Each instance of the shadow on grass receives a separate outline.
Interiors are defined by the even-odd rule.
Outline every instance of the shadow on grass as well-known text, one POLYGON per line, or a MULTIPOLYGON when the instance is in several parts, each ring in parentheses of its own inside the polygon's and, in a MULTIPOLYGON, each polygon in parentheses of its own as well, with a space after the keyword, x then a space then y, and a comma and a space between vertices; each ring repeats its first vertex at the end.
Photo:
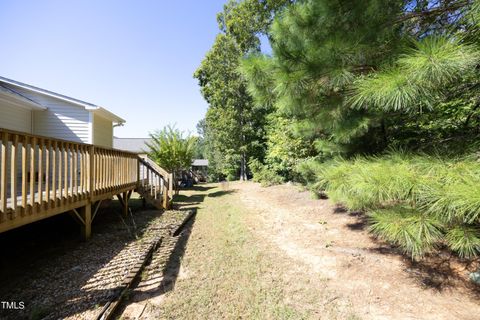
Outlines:
MULTIPOLYGON (((197 205, 203 202, 206 197, 219 197, 230 194, 235 192, 235 190, 222 190, 211 193, 206 192, 214 187, 205 186, 197 186, 183 190, 188 192, 195 191, 200 191, 191 195, 180 194, 174 196, 174 202, 176 209, 183 210, 195 210, 195 213, 189 221, 183 226, 182 230, 178 236, 174 235, 175 242, 170 244, 166 242, 162 242, 163 250, 168 252, 165 265, 152 280, 159 279, 159 283, 152 288, 137 292, 125 303, 123 303, 119 310, 115 314, 120 316, 127 305, 133 302, 140 302, 154 298, 165 294, 173 290, 177 281, 179 275, 184 254, 196 219, 196 215, 197 205)), ((140 284, 141 279, 137 279, 136 285, 140 284)))
POLYGON ((174 195, 173 200, 174 203, 183 203, 194 204, 192 203, 198 204, 204 201, 204 199, 206 195, 204 194, 197 194, 186 196, 188 195, 179 194, 178 195, 174 195))
POLYGON ((192 186, 194 187, 185 188, 180 190, 187 190, 198 191, 205 192, 209 190, 214 188, 213 186, 197 185, 192 186))
POLYGON ((368 227, 368 216, 364 213, 360 211, 350 211, 345 207, 341 205, 336 205, 333 210, 334 215, 335 214, 346 214, 350 216, 355 218, 355 222, 347 223, 346 225, 350 230, 357 231, 363 231, 367 229, 368 227))
POLYGON ((468 272, 464 270, 463 274, 458 270, 464 268, 468 270, 475 271, 474 261, 463 261, 453 254, 444 249, 435 252, 426 256, 420 260, 412 260, 410 256, 402 251, 399 247, 386 243, 377 238, 372 235, 371 237, 373 242, 379 246, 367 249, 371 252, 387 256, 402 258, 404 265, 404 270, 410 278, 414 279, 416 283, 424 288, 440 292, 456 288, 460 288, 465 289, 465 294, 472 296, 476 299, 480 299, 480 287, 471 282, 468 277, 464 276, 468 272))
POLYGON ((341 214, 348 213, 347 207, 346 209, 345 207, 340 205, 336 205, 333 211, 333 213, 337 214, 341 214))
POLYGON ((211 193, 208 194, 208 197, 220 197, 226 195, 231 194, 235 192, 234 190, 221 190, 223 191, 219 191, 211 193))
POLYGON ((346 226, 351 230, 356 231, 363 231, 367 229, 368 227, 368 217, 367 217, 364 215, 360 216, 358 216, 356 217, 356 221, 352 223, 348 223, 346 226))
POLYGON ((188 208, 189 209, 198 209, 197 205, 200 205, 204 201, 206 197, 219 197, 230 194, 236 192, 233 190, 222 190, 214 192, 208 193, 208 190, 214 189, 214 186, 206 186, 196 185, 196 186, 188 188, 181 189, 179 195, 174 195, 173 200, 175 210, 176 209, 188 208))
POLYGON ((179 274, 181 265, 182 259, 185 253, 187 244, 191 234, 196 217, 195 214, 185 225, 182 231, 179 236, 177 241, 168 259, 168 261, 162 273, 163 275, 163 279, 159 287, 160 290, 157 293, 157 295, 163 294, 169 291, 173 290, 179 274))

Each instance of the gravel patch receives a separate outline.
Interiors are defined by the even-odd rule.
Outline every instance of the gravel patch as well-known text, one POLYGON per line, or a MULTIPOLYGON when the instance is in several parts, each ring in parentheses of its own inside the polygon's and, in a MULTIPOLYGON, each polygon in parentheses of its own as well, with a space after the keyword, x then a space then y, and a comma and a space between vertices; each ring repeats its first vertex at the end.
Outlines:
POLYGON ((120 210, 114 206, 103 210, 94 221, 92 238, 87 242, 80 242, 77 236, 71 236, 67 232, 64 238, 59 230, 73 227, 65 224, 65 220, 29 228, 45 228, 47 234, 31 238, 26 230, 20 230, 16 233, 5 235, 0 238, 0 245, 4 246, 8 244, 10 249, 9 254, 0 262, 0 301, 24 302, 25 308, 13 310, 0 310, 0 319, 92 319, 101 311, 103 306, 121 287, 122 282, 152 243, 158 238, 170 236, 182 223, 187 213, 186 211, 167 211, 163 213, 157 210, 134 210, 131 216, 124 218, 119 214, 120 210), (17 256, 12 248, 13 239, 21 254, 17 256), (47 233, 59 231, 60 236, 56 237, 47 233))

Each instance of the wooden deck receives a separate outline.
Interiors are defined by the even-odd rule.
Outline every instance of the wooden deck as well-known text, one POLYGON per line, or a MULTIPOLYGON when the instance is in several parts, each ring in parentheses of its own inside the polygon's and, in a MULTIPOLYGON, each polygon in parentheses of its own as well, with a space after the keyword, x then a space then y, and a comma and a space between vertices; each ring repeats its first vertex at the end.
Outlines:
MULTIPOLYGON (((137 190, 147 199, 159 207, 168 208, 172 194, 172 175, 147 160, 139 158, 136 154, 124 151, 23 133, 0 128, 0 233, 29 223, 71 210, 82 224, 85 237, 89 237, 92 218, 92 205, 117 195, 124 208, 124 212, 128 213, 128 201, 133 190, 137 190)), ((94 210, 94 218, 97 206, 94 210)))

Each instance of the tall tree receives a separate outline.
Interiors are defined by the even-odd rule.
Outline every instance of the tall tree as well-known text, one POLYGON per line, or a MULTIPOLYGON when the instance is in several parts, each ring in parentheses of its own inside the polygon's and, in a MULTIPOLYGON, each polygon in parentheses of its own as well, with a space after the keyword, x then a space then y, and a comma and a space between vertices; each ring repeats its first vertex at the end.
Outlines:
POLYGON ((217 15, 217 21, 221 31, 232 36, 245 53, 252 50, 259 51, 261 43, 260 34, 269 37, 269 30, 275 15, 289 5, 295 2, 294 0, 242 0, 240 1, 232 0, 224 5, 224 10, 217 15))
POLYGON ((240 179, 246 179, 246 161, 249 143, 256 137, 249 136, 248 119, 251 113, 252 105, 251 97, 246 93, 244 80, 236 70, 242 53, 239 47, 231 37, 225 34, 219 34, 212 48, 207 54, 200 67, 195 73, 201 87, 201 91, 209 106, 205 120, 209 138, 213 140, 213 147, 224 155, 224 159, 219 161, 223 163, 222 173, 229 175, 236 175, 237 162, 240 162, 240 179))
POLYGON ((247 164, 250 158, 263 158, 265 139, 264 129, 266 110, 262 108, 256 108, 251 97, 246 88, 246 80, 238 70, 241 59, 249 52, 260 52, 260 42, 259 35, 265 32, 272 19, 272 12, 291 1, 270 0, 266 1, 248 0, 244 1, 231 1, 225 5, 223 12, 219 13, 218 18, 220 33, 216 38, 212 47, 193 76, 198 79, 202 94, 210 106, 205 117, 204 134, 206 141, 206 153, 212 168, 219 173, 231 178, 239 176, 242 181, 247 179, 247 164))
POLYGON ((406 121, 416 125, 420 114, 444 102, 444 89, 461 81, 477 63, 475 49, 449 35, 466 29, 462 19, 469 7, 470 1, 427 1, 371 0, 359 2, 343 0, 308 0, 291 6, 274 21, 271 33, 273 57, 254 55, 244 63, 243 70, 249 82, 249 90, 259 104, 271 103, 282 113, 296 122, 296 128, 301 136, 315 138, 318 150, 323 154, 341 154, 369 153, 381 151, 400 138, 407 131, 395 129, 399 124, 406 121))

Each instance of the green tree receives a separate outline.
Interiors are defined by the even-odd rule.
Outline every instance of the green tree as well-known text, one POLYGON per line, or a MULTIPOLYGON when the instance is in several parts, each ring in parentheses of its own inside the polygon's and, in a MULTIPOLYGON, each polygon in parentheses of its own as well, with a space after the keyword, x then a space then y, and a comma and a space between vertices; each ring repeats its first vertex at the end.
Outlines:
POLYGON ((235 0, 230 0, 224 7, 223 11, 217 15, 217 21, 221 31, 232 36, 244 52, 253 51, 260 51, 261 41, 259 35, 264 35, 269 36, 269 29, 275 15, 289 5, 296 1, 290 0, 245 0, 241 1, 235 0))
POLYGON ((212 48, 207 54, 201 65, 194 75, 199 81, 201 91, 209 106, 205 120, 206 124, 206 129, 209 133, 208 137, 213 140, 213 147, 223 155, 224 159, 220 160, 222 167, 217 168, 225 175, 237 175, 236 169, 240 166, 240 179, 244 179, 246 175, 247 144, 249 143, 248 131, 245 125, 251 105, 251 99, 246 93, 244 81, 236 70, 241 54, 241 50, 232 38, 224 34, 219 34, 212 48))
POLYGON ((149 155, 157 164, 173 174, 174 186, 177 193, 179 192, 177 180, 181 176, 181 172, 190 168, 195 150, 196 138, 188 135, 184 136, 183 132, 171 126, 167 126, 162 129, 149 134, 153 142, 146 144, 150 148, 149 155))
MULTIPOLYGON (((427 122, 430 112, 441 113, 444 104, 452 100, 452 92, 458 97, 472 92, 472 88, 478 87, 477 50, 463 40, 469 33, 463 18, 468 13, 469 1, 384 1, 374 0, 355 2, 342 0, 332 1, 317 1, 302 1, 291 6, 274 21, 271 33, 273 53, 271 57, 254 55, 244 62, 242 70, 249 82, 249 91, 254 97, 257 104, 271 104, 281 113, 296 123, 296 129, 300 136, 315 139, 318 151, 324 155, 333 154, 353 155, 357 153, 378 153, 393 144, 399 144, 424 134, 425 129, 431 130, 430 123, 425 126, 419 125, 420 121, 427 122), (413 136, 405 135, 404 127, 416 128, 413 136)), ((457 107, 465 109, 466 118, 476 108, 470 101, 463 100, 457 107)), ((469 127, 474 128, 475 124, 468 120, 469 127)))
POLYGON ((268 122, 266 126, 266 152, 264 162, 267 168, 280 175, 289 181, 296 179, 296 167, 307 158, 315 157, 317 154, 313 145, 313 140, 304 138, 296 133, 290 119, 283 116, 277 112, 271 112, 267 118, 268 122))
POLYGON ((272 19, 272 12, 291 2, 278 0, 260 1, 246 0, 248 1, 231 1, 226 4, 223 11, 218 15, 220 33, 216 38, 212 47, 193 76, 198 79, 202 94, 209 105, 204 122, 205 153, 209 159, 210 169, 214 171, 212 176, 222 175, 232 179, 239 176, 241 180, 246 180, 248 171, 247 165, 251 158, 259 158, 263 159, 265 147, 265 117, 268 112, 263 108, 256 108, 250 95, 247 91, 245 79, 238 69, 241 60, 247 52, 259 52, 260 48, 259 35, 265 32, 272 19))
MULTIPOLYGON (((455 154, 476 152, 480 143, 480 109, 479 2, 458 0, 390 1, 304 0, 292 5, 274 19, 270 34, 273 53, 269 56, 252 53, 242 64, 242 72, 248 81, 248 89, 256 105, 271 108, 295 127, 288 139, 292 143, 296 137, 314 141, 322 163, 310 162, 303 166, 306 174, 315 173, 316 178, 306 176, 305 180, 316 189, 353 209, 374 210, 370 216, 374 233, 402 247, 414 256, 422 255, 443 242, 462 256, 471 256, 480 253, 478 202, 475 191, 478 175, 476 170, 477 160, 445 162, 455 154), (440 148, 445 159, 431 162, 427 156, 411 159, 409 154, 419 150, 431 152, 440 148), (393 147, 405 150, 407 157, 374 157, 393 147), (323 162, 339 155, 345 160, 323 162), (454 168, 462 169, 452 175, 454 168)), ((273 121, 274 130, 268 130, 266 160, 272 155, 289 148, 281 134, 282 121, 273 121)), ((263 167, 259 166, 259 173, 268 176, 263 167)), ((272 157, 276 164, 283 164, 281 159, 272 157)))

